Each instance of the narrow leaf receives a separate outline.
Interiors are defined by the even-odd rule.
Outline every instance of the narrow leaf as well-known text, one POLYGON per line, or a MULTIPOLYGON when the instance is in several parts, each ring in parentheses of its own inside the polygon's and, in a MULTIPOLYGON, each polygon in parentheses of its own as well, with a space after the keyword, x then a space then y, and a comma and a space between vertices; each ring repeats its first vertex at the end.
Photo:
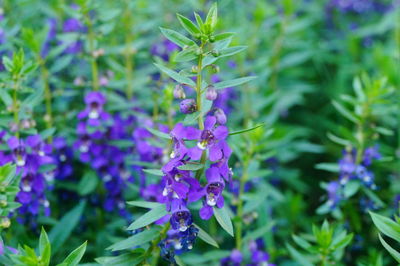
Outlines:
POLYGON ((177 14, 177 17, 184 29, 190 33, 191 35, 195 36, 201 33, 198 27, 189 19, 184 16, 177 14))
POLYGON ((380 241, 385 248, 399 264, 400 262, 400 253, 398 252, 394 249, 388 244, 386 242, 379 233, 379 237, 380 241))
POLYGON ((152 209, 159 206, 165 206, 164 204, 156 202, 139 201, 128 201, 127 204, 133 206, 147 208, 152 209))
POLYGON ((335 101, 332 101, 333 106, 335 107, 337 111, 338 111, 346 118, 355 123, 357 123, 359 122, 357 118, 348 110, 342 105, 339 103, 335 101))
POLYGON ((196 85, 195 82, 191 79, 187 77, 185 77, 181 75, 175 71, 159 64, 153 64, 159 69, 170 77, 180 83, 189 85, 193 87, 197 86, 196 85))
POLYGON ((264 126, 265 124, 263 123, 261 124, 260 124, 256 126, 246 129, 235 131, 228 134, 230 135, 236 135, 244 133, 255 130, 256 129, 264 126))
POLYGON ((196 224, 194 225, 199 229, 199 233, 198 234, 199 238, 203 240, 205 242, 215 247, 219 248, 219 246, 217 242, 205 231, 196 224))
POLYGON ((70 253, 61 264, 61 265, 74 266, 78 265, 78 264, 82 258, 86 250, 87 242, 86 240, 82 245, 77 248, 70 253))
POLYGON ((164 205, 160 205, 152 209, 148 212, 143 215, 133 222, 128 228, 128 230, 135 230, 150 224, 156 221, 164 216, 168 214, 164 205))
POLYGON ((79 205, 74 208, 63 216, 61 220, 53 227, 49 234, 49 238, 52 245, 53 250, 54 254, 58 251, 68 238, 79 221, 80 219, 86 204, 83 200, 79 205))
POLYGON ((145 172, 153 175, 159 176, 163 176, 165 174, 159 169, 141 169, 145 172))
POLYGON ((182 165, 178 167, 179 170, 196 171, 203 168, 205 166, 202 164, 184 164, 186 165, 182 165))
POLYGON ((196 45, 196 43, 183 35, 175 31, 170 29, 160 28, 161 31, 166 38, 175 43, 182 48, 186 46, 189 46, 196 45))
POLYGON ((248 76, 250 77, 246 77, 230 80, 224 81, 213 84, 214 88, 217 90, 221 90, 221 89, 234 87, 245 83, 255 79, 257 77, 255 76, 248 76))
POLYGON ((161 138, 168 139, 172 139, 170 135, 166 133, 160 131, 156 129, 149 127, 145 127, 146 129, 154 135, 161 138))
POLYGON ((234 235, 232 222, 230 217, 227 211, 225 206, 222 208, 218 208, 214 207, 214 214, 218 222, 225 231, 233 237, 234 235))
POLYGON ((149 242, 154 239, 158 236, 160 231, 159 228, 152 228, 152 229, 141 232, 121 241, 116 243, 112 245, 107 248, 109 250, 116 251, 128 249, 131 249, 137 246, 139 246, 145 243, 149 242))
POLYGON ((370 212, 371 217, 375 225, 381 232, 389 237, 394 239, 399 242, 400 242, 400 224, 397 223, 389 218, 386 217, 372 212, 370 212))

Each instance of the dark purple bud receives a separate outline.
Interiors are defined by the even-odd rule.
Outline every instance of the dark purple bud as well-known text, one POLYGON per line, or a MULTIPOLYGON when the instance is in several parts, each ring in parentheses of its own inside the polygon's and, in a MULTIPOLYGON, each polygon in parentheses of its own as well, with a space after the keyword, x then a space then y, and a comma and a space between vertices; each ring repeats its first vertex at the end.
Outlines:
POLYGON ((197 107, 196 103, 194 99, 184 99, 186 100, 182 100, 180 104, 180 111, 185 114, 189 114, 193 113, 197 111, 197 107))
POLYGON ((217 97, 218 95, 216 89, 215 90, 214 86, 210 85, 207 90, 206 93, 206 99, 211 100, 209 101, 214 101, 217 97))
POLYGON ((173 93, 174 97, 177 99, 185 99, 186 97, 185 93, 182 86, 179 84, 177 85, 176 85, 174 90, 173 93))
POLYGON ((222 109, 218 108, 214 113, 214 115, 216 118, 218 124, 222 125, 226 124, 227 120, 227 118, 224 111, 222 109))

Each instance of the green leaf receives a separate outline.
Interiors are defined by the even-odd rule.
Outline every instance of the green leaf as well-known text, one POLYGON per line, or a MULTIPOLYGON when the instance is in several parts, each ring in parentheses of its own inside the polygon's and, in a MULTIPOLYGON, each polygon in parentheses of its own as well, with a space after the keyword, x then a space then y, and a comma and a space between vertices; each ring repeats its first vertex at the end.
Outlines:
POLYGON ((218 58, 224 57, 231 56, 240 52, 246 49, 248 47, 246 46, 233 46, 235 47, 230 47, 219 50, 219 54, 218 58))
POLYGON ((335 101, 332 101, 333 106, 334 106, 339 113, 340 113, 346 118, 355 123, 358 123, 359 121, 353 114, 342 105, 339 103, 335 101))
POLYGON ((43 227, 41 228, 41 232, 39 240, 39 251, 41 259, 41 260, 45 265, 49 265, 50 261, 51 253, 51 245, 48 237, 43 227))
POLYGON ((128 201, 127 204, 133 206, 147 208, 152 209, 156 207, 162 206, 166 206, 164 204, 156 202, 139 201, 128 201))
POLYGON ((400 253, 398 252, 394 249, 388 244, 386 242, 379 233, 379 237, 380 241, 385 248, 399 264, 400 262, 400 253))
POLYGON ((202 164, 184 164, 186 165, 182 165, 178 167, 179 170, 194 171, 196 171, 203 168, 205 166, 202 164))
POLYGON ((311 244, 307 242, 307 241, 302 238, 295 235, 292 235, 293 240, 295 241, 297 245, 298 245, 304 249, 306 249, 306 250, 311 247, 311 244))
POLYGON ((53 227, 49 234, 49 238, 52 244, 54 255, 58 251, 68 238, 78 223, 82 215, 84 209, 86 205, 86 201, 81 201, 78 206, 77 206, 63 216, 61 220, 53 227))
POLYGON ((96 188, 98 184, 99 180, 99 179, 94 171, 89 171, 85 173, 83 177, 80 181, 78 185, 79 191, 78 189, 78 193, 82 196, 88 195, 89 194, 93 192, 96 188))
POLYGON ((307 266, 313 266, 309 259, 295 249, 290 245, 286 243, 286 246, 290 254, 296 262, 300 264, 300 265, 307 266))
POLYGON ((177 17, 184 29, 192 35, 195 36, 201 34, 201 33, 198 27, 189 19, 184 16, 177 14, 177 17))
POLYGON ((161 31, 166 38, 175 43, 179 46, 183 48, 183 47, 188 46, 196 45, 196 43, 183 35, 175 31, 170 29, 160 28, 161 31))
POLYGON ((256 129, 264 126, 265 124, 263 123, 261 124, 260 124, 250 128, 236 131, 229 133, 230 137, 232 135, 236 135, 244 133, 255 130, 256 129))
POLYGON ((191 61, 197 58, 196 51, 197 48, 188 48, 181 51, 174 57, 171 59, 175 62, 186 62, 191 61))
POLYGON ((345 248, 348 244, 349 245, 353 238, 353 234, 351 234, 347 235, 346 232, 343 232, 340 237, 336 238, 332 243, 333 248, 334 250, 341 249, 345 248))
POLYGON ((205 231, 196 224, 195 225, 199 230, 198 237, 204 241, 205 242, 215 247, 219 248, 219 246, 217 242, 205 231))
POLYGON ((6 106, 6 107, 11 106, 13 105, 13 101, 11 97, 7 91, 3 88, 1 88, 0 91, 0 97, 6 106))
POLYGON ((331 172, 338 173, 339 171, 339 165, 336 163, 319 163, 315 165, 315 169, 323 170, 331 172))
POLYGON ((153 175, 160 176, 164 176, 164 173, 159 169, 141 169, 145 172, 153 175))
POLYGON ((128 230, 135 230, 150 224, 156 221, 169 213, 166 210, 165 205, 161 205, 152 209, 140 217, 131 224, 128 228, 128 230))
POLYGON ((191 79, 187 77, 185 77, 181 75, 175 71, 159 64, 153 64, 163 72, 173 79, 182 84, 186 84, 191 86, 194 87, 196 86, 195 82, 191 79))
POLYGON ((172 138, 169 134, 165 133, 153 128, 149 127, 145 127, 146 129, 147 130, 154 135, 161 138, 166 139, 172 139, 172 138))
POLYGON ((224 81, 213 84, 214 88, 214 89, 219 90, 226 88, 234 87, 245 83, 255 79, 257 77, 255 76, 248 76, 250 77, 246 77, 230 80, 224 81))
POLYGON ((376 227, 384 234, 394 239, 399 242, 400 242, 400 224, 397 223, 389 218, 386 217, 372 212, 370 212, 371 217, 376 227))
POLYGON ((332 141, 338 144, 345 146, 350 146, 351 144, 351 142, 345 139, 339 137, 329 132, 328 131, 327 136, 327 137, 332 141))
POLYGON ((121 250, 130 249, 136 246, 139 246, 145 243, 149 242, 159 236, 160 230, 159 228, 152 228, 152 229, 141 232, 121 241, 114 244, 108 247, 107 250, 117 251, 121 250))
POLYGON ((40 132, 40 137, 41 135, 42 139, 46 139, 54 135, 54 134, 56 130, 54 127, 53 128, 49 128, 40 132))
MULTIPOLYGON (((195 12, 194 11, 195 18, 198 25, 201 30, 204 31, 204 23, 200 15, 195 12)), ((4 61, 4 56, 3 59, 4 61)))
POLYGON ((356 94, 358 99, 363 102, 364 101, 366 100, 366 96, 362 88, 362 86, 360 78, 356 77, 353 81, 353 86, 355 94, 356 94))
POLYGON ((86 250, 87 242, 86 240, 83 244, 74 250, 66 257, 62 263, 57 266, 74 266, 78 265, 78 264, 82 258, 86 250))
POLYGON ((350 198, 352 196, 357 193, 357 192, 360 188, 360 182, 356 181, 349 181, 344 187, 343 193, 346 198, 350 198))
POLYGON ((228 212, 227 213, 226 206, 222 207, 224 208, 220 208, 214 207, 214 214, 218 222, 225 231, 233 237, 234 235, 232 222, 228 212))
POLYGON ((220 41, 231 37, 236 33, 231 32, 228 32, 224 33, 216 34, 214 37, 214 41, 220 41))
POLYGON ((96 258, 95 260, 101 265, 107 266, 111 265, 120 266, 133 266, 138 264, 144 260, 145 258, 140 254, 130 253, 126 253, 121 255, 112 257, 104 257, 96 258))
POLYGON ((218 16, 218 12, 217 3, 214 3, 211 7, 206 17, 205 23, 206 27, 209 27, 211 33, 214 31, 217 24, 218 16))

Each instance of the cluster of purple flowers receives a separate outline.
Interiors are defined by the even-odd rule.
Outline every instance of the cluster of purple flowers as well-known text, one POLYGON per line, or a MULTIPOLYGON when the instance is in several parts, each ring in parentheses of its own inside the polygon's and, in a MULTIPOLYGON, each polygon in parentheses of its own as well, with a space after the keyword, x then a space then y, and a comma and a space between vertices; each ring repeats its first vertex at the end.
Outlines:
MULTIPOLYGON (((271 266, 275 266, 275 264, 269 263, 270 259, 268 253, 262 250, 265 250, 265 246, 264 241, 260 238, 258 239, 250 242, 249 245, 249 250, 251 254, 251 263, 246 264, 249 266, 256 266, 260 265, 271 266)), ((221 258, 220 265, 223 266, 238 266, 243 265, 243 257, 242 253, 238 250, 234 249, 229 256, 222 259, 221 258)))
POLYGON ((178 230, 169 230, 166 238, 162 240, 159 244, 161 251, 160 250, 161 257, 170 262, 175 264, 175 255, 179 255, 192 249, 198 234, 198 230, 195 226, 191 225, 184 231, 178 230))
MULTIPOLYGON (((42 46, 41 53, 41 57, 44 58, 47 56, 52 46, 65 46, 64 53, 69 54, 75 54, 79 53, 83 50, 84 44, 83 40, 77 39, 72 41, 57 41, 57 33, 58 23, 57 19, 53 18, 49 18, 47 22, 48 26, 48 32, 45 40, 42 46)), ((62 33, 76 33, 78 34, 85 33, 87 30, 81 21, 75 18, 67 18, 62 24, 62 33)), ((77 5, 70 6, 74 9, 78 9, 77 5)))
POLYGON ((104 204, 104 208, 108 211, 118 210, 123 217, 128 215, 126 210, 125 201, 123 195, 124 190, 128 182, 133 182, 133 177, 131 171, 124 158, 132 152, 132 147, 120 147, 116 144, 120 141, 131 141, 132 137, 130 133, 135 119, 132 117, 123 118, 120 114, 112 115, 105 111, 103 107, 106 102, 105 96, 101 92, 93 91, 87 94, 85 98, 86 108, 78 114, 79 122, 77 128, 78 139, 74 144, 74 149, 79 151, 79 157, 82 162, 90 164, 96 171, 103 181, 106 192, 106 198, 104 204))
POLYGON ((338 204, 344 197, 343 192, 343 187, 351 180, 358 180, 366 187, 373 190, 377 188, 374 182, 374 175, 372 171, 368 169, 374 160, 380 159, 381 157, 377 146, 372 146, 374 147, 369 147, 364 151, 362 159, 358 165, 356 162, 356 149, 344 150, 343 152, 343 156, 339 163, 339 181, 332 181, 328 183, 326 189, 328 193, 328 203, 331 208, 335 208, 338 204))
POLYGON ((380 0, 331 0, 328 4, 329 7, 334 8, 338 10, 343 13, 350 13, 363 14, 372 12, 375 13, 382 13, 386 11, 387 11, 390 6, 390 3, 380 0))
POLYGON ((34 227, 36 223, 35 219, 41 210, 43 211, 46 216, 50 215, 50 204, 46 197, 45 193, 48 186, 47 173, 39 168, 43 166, 53 163, 53 159, 51 156, 52 149, 51 145, 45 143, 39 135, 35 135, 29 136, 25 139, 18 138, 14 136, 9 137, 6 141, 6 133, 3 131, 0 136, 2 141, 7 143, 9 151, 0 151, 0 164, 3 165, 10 162, 14 163, 17 167, 17 174, 21 175, 20 188, 15 200, 22 205, 18 209, 19 214, 18 221, 24 223, 29 223, 34 227))

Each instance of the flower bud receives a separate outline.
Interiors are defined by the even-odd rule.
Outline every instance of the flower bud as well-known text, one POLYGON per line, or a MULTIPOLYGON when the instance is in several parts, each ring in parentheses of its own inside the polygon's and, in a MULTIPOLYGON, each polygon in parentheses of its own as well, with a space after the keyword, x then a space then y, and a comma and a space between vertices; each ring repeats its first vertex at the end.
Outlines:
POLYGON ((182 86, 179 84, 177 85, 176 85, 174 90, 173 93, 174 97, 177 99, 185 99, 186 97, 185 93, 182 86))
POLYGON ((220 123, 218 124, 222 125, 226 124, 227 118, 223 110, 219 108, 214 112, 215 119, 216 117, 217 123, 220 123))
POLYGON ((191 71, 193 73, 198 73, 199 69, 198 70, 198 66, 192 66, 191 71))
POLYGON ((7 228, 9 227, 11 223, 9 218, 7 217, 2 217, 0 220, 0 227, 3 228, 7 228))
POLYGON ((216 57, 220 56, 220 52, 219 52, 215 50, 214 50, 210 53, 215 57, 216 57))
POLYGON ((211 65, 213 73, 219 73, 220 69, 219 66, 218 66, 214 64, 211 65))
POLYGON ((189 114, 193 113, 197 111, 197 107, 196 103, 194 99, 184 99, 186 100, 182 100, 180 104, 180 111, 185 114, 189 114))
POLYGON ((209 101, 214 101, 217 97, 218 95, 216 89, 215 90, 214 86, 210 85, 207 90, 206 93, 206 99, 211 100, 209 101))

